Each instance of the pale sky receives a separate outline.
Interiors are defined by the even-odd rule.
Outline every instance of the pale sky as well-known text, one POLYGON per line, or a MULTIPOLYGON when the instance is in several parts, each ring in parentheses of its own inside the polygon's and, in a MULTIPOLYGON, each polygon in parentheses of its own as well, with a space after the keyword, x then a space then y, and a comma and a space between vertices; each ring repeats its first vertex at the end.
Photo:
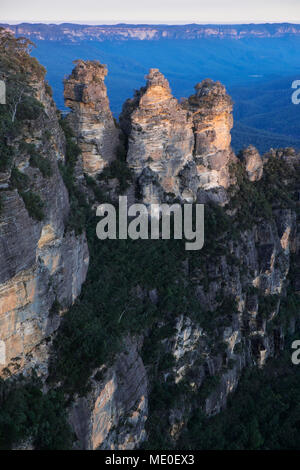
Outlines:
POLYGON ((115 23, 123 22, 128 23, 212 23, 290 22, 300 23, 300 0, 45 0, 0 0, 0 22, 16 23, 21 22, 41 22, 54 23, 71 22, 96 24, 115 23))

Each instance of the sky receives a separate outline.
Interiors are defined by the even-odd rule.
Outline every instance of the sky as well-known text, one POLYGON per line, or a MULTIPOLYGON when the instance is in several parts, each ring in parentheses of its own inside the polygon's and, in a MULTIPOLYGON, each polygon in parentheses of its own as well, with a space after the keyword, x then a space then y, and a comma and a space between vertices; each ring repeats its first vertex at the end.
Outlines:
POLYGON ((219 24, 236 23, 289 22, 300 23, 300 0, 50 0, 0 0, 0 22, 14 23, 25 22, 38 22, 51 23, 74 22, 88 24, 142 23, 154 24, 159 23, 175 24, 194 23, 215 23, 219 24))

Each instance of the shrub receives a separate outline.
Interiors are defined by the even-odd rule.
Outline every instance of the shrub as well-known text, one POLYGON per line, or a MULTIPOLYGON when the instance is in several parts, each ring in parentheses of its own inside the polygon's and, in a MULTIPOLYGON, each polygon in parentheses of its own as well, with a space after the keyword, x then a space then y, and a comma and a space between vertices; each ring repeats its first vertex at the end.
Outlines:
POLYGON ((44 178, 48 178, 52 176, 53 173, 52 166, 49 160, 44 157, 43 157, 37 153, 34 153, 30 158, 30 165, 39 169, 42 174, 44 178))
POLYGON ((4 171, 8 169, 11 163, 12 159, 14 153, 12 148, 11 147, 6 145, 4 142, 0 142, 0 171, 4 171))
POLYGON ((53 96, 53 92, 52 88, 48 82, 49 81, 45 81, 45 89, 47 94, 51 97, 53 96))
POLYGON ((26 209, 28 212, 30 217, 38 221, 42 221, 43 220, 45 215, 44 214, 43 210, 44 204, 41 199, 39 195, 31 191, 21 191, 20 194, 24 202, 26 209))
POLYGON ((25 174, 20 171, 15 167, 12 170, 10 180, 12 187, 18 189, 18 191, 22 191, 28 188, 29 182, 29 177, 25 174))
POLYGON ((19 104, 16 115, 16 118, 21 121, 26 120, 32 120, 37 119, 40 115, 44 108, 44 106, 37 100, 33 97, 31 96, 27 96, 23 99, 25 100, 19 104))
POLYGON ((76 234, 81 234, 84 228, 89 207, 86 201, 85 195, 83 193, 77 186, 75 179, 74 172, 76 163, 81 151, 79 147, 74 140, 74 136, 72 130, 68 124, 63 118, 60 122, 61 127, 65 135, 66 141, 66 160, 65 164, 59 162, 59 169, 69 194, 70 202, 70 208, 69 219, 66 228, 68 231, 74 230, 76 234))

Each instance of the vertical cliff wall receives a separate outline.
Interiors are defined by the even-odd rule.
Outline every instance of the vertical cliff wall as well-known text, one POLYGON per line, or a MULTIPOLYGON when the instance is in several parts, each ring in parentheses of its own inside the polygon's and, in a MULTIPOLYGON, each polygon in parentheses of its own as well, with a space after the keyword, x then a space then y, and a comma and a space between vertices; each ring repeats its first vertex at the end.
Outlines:
POLYGON ((89 257, 85 233, 75 235, 74 231, 66 231, 70 210, 69 197, 58 167, 59 161, 63 166, 65 159, 65 138, 59 123, 56 107, 50 95, 50 90, 43 80, 43 72, 37 76, 35 70, 29 70, 30 81, 30 89, 18 109, 15 122, 11 126, 11 131, 2 137, 11 159, 0 170, 0 193, 1 198, 0 223, 0 338, 5 343, 5 360, 0 366, 0 371, 4 376, 36 366, 39 373, 47 371, 48 340, 59 325, 61 312, 74 302, 79 294, 87 272, 89 257))

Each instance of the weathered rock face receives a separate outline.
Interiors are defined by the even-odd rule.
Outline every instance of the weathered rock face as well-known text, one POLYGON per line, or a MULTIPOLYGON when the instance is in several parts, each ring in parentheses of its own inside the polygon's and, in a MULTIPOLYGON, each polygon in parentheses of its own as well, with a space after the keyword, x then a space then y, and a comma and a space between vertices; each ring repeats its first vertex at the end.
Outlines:
POLYGON ((250 181, 256 181, 260 180, 263 174, 263 162, 261 156, 257 150, 254 146, 250 146, 246 149, 242 150, 239 156, 241 160, 245 165, 246 171, 248 175, 250 181))
POLYGON ((107 370, 104 365, 100 370, 96 371, 92 380, 92 391, 85 397, 77 398, 70 408, 70 421, 78 439, 77 446, 82 449, 102 449, 131 450, 139 447, 146 437, 145 427, 148 411, 148 387, 146 371, 138 351, 137 342, 127 338, 124 350, 118 357, 114 365, 107 370))
MULTIPOLYGON (((165 414, 165 426, 172 442, 176 441, 186 424, 186 417, 199 407, 209 416, 217 414, 226 406, 227 398, 237 387, 243 369, 255 365, 262 368, 268 358, 279 354, 283 347, 285 334, 283 326, 279 322, 272 323, 278 314, 281 295, 285 296, 286 278, 290 268, 291 253, 298 253, 296 214, 291 209, 278 211, 274 222, 265 221, 260 225, 243 232, 239 241, 229 240, 226 244, 227 252, 219 258, 217 263, 201 263, 201 267, 192 274, 195 285, 196 296, 202 311, 213 318, 210 328, 188 314, 175 317, 175 332, 160 341, 160 355, 172 354, 174 360, 172 366, 164 367, 158 375, 154 368, 149 372, 151 384, 168 382, 171 376, 178 387, 175 403, 164 412, 161 409, 161 420, 165 414), (184 391, 180 391, 180 384, 184 386, 184 391)), ((163 319, 158 327, 163 329, 166 324, 163 319)), ((160 416, 158 409, 156 417, 160 416)), ((191 270, 187 264, 186 269, 191 270)))
POLYGON ((189 110, 192 115, 195 138, 195 143, 193 152, 194 158, 195 172, 199 179, 198 187, 207 190, 215 190, 219 188, 227 188, 231 183, 229 172, 229 164, 237 160, 230 146, 231 140, 231 136, 230 132, 233 126, 232 107, 232 103, 231 99, 227 94, 224 86, 219 82, 214 82, 208 79, 195 86, 196 93, 183 102, 183 107, 189 110))
POLYGON ((51 308, 56 300, 63 310, 72 303, 79 294, 86 275, 89 257, 85 235, 75 236, 74 232, 65 232, 70 209, 68 193, 58 169, 57 160, 64 161, 65 140, 57 119, 55 106, 51 98, 46 92, 44 82, 35 82, 34 87, 36 96, 44 106, 44 110, 36 119, 26 121, 19 135, 11 144, 16 150, 12 168, 1 174, 2 189, 1 194, 0 231, 0 338, 5 344, 5 362, 0 365, 0 372, 7 367, 12 372, 30 368, 35 364, 42 373, 47 369, 47 340, 59 325, 59 312, 51 313, 51 308), (27 188, 23 192, 39 197, 43 205, 43 218, 39 221, 30 214, 24 203, 24 196, 20 189, 15 188, 12 182, 12 171, 26 179, 27 188), (46 178, 32 160, 30 152, 35 154, 38 161, 47 161, 52 170, 46 178))
POLYGON ((142 198, 146 202, 162 200, 162 193, 172 193, 184 200, 191 202, 196 200, 198 191, 203 190, 207 191, 206 196, 223 201, 227 198, 223 194, 232 182, 229 173, 230 163, 235 162, 236 158, 230 147, 231 137, 230 132, 233 124, 232 111, 232 102, 225 89, 220 83, 206 80, 196 86, 196 94, 185 100, 180 104, 171 94, 168 82, 157 69, 151 69, 147 78, 147 85, 136 93, 133 99, 126 101, 120 119, 120 124, 124 132, 128 137, 128 151, 127 162, 136 175, 142 198))
POLYGON ((171 93, 168 81, 157 69, 151 69, 147 77, 146 87, 142 88, 133 98, 125 103, 120 119, 121 126, 128 138, 128 149, 127 160, 128 164, 133 170, 137 179, 141 179, 140 187, 143 194, 143 199, 147 202, 160 199, 158 185, 166 193, 179 194, 179 188, 178 173, 192 157, 193 143, 192 120, 171 93))
POLYGON ((109 105, 109 101, 107 95, 107 91, 104 81, 107 71, 106 67, 97 61, 85 61, 77 60, 71 75, 64 81, 64 94, 66 106, 70 107, 72 111, 68 116, 68 120, 78 140, 82 153, 83 170, 89 175, 94 176, 102 171, 105 166, 115 158, 118 144, 118 133, 109 105))

